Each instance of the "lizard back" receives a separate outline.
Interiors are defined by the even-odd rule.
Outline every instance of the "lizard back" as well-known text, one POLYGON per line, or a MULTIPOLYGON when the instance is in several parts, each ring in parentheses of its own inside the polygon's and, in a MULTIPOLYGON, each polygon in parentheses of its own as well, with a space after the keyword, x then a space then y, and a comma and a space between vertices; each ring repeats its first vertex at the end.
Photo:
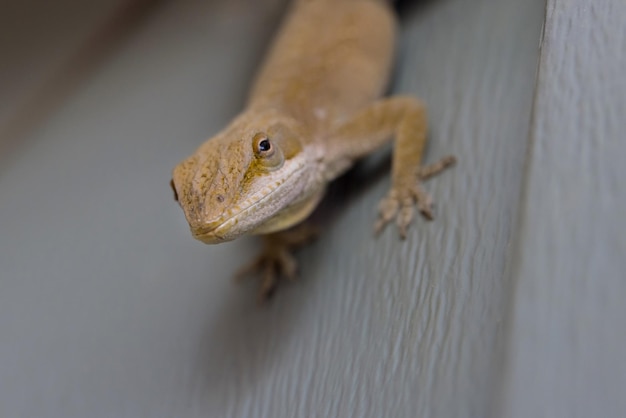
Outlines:
POLYGON ((347 118, 382 95, 387 84, 392 63, 395 38, 395 18, 387 3, 379 0, 302 0, 296 1, 279 31, 253 86, 248 105, 250 109, 272 108, 295 117, 315 129, 347 118))

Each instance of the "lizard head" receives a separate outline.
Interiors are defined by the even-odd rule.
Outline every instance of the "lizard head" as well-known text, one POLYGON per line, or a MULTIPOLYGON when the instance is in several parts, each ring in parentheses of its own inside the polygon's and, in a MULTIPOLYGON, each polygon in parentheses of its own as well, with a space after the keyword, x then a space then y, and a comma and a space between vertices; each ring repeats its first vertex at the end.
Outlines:
POLYGON ((176 199, 182 208, 194 237, 208 244, 218 243, 234 239, 247 233, 252 233, 307 193, 307 188, 314 177, 301 141, 304 132, 292 119, 273 117, 255 117, 244 114, 235 120, 222 132, 203 143, 195 153, 180 163, 173 171, 172 185, 176 199))

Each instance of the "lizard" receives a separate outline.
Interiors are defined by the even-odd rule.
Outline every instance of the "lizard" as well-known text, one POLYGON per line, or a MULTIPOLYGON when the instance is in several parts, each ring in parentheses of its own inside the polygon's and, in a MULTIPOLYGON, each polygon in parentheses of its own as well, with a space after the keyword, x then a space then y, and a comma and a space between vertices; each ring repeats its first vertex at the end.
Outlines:
POLYGON ((272 294, 280 277, 296 278, 297 264, 292 252, 313 235, 305 222, 321 200, 329 183, 344 173, 357 161, 393 140, 391 189, 380 202, 374 229, 377 234, 389 223, 395 220, 401 238, 405 239, 416 208, 427 219, 433 219, 432 200, 421 183, 455 163, 455 158, 449 155, 430 165, 420 165, 427 140, 427 112, 425 104, 415 97, 402 95, 383 97, 390 78, 394 56, 397 21, 389 0, 294 0, 254 81, 245 108, 222 130, 202 144, 192 155, 178 164, 173 170, 171 185, 194 237, 208 245, 232 240, 245 235, 261 235, 264 239, 264 247, 258 258, 242 269, 238 276, 257 272, 261 277, 260 298, 265 298, 272 294))

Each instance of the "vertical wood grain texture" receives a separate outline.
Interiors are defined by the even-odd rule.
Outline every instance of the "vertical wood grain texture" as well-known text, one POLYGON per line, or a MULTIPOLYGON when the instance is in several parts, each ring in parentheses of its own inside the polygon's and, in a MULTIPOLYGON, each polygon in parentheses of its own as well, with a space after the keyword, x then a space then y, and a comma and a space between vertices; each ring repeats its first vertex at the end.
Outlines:
POLYGON ((539 70, 526 185, 511 272, 514 287, 503 378, 503 401, 497 416, 516 417, 626 417, 626 361, 624 357, 626 342, 626 225, 624 219, 626 206, 626 2, 619 0, 577 1, 549 0, 539 70))
POLYGON ((399 63, 392 91, 417 94, 430 105, 431 137, 427 160, 453 152, 461 160, 456 168, 427 183, 437 202, 435 222, 417 221, 404 243, 391 228, 376 240, 372 235, 375 207, 389 185, 389 176, 368 179, 367 165, 331 192, 331 215, 318 242, 300 253, 302 279, 283 287, 268 307, 255 305, 255 285, 233 286, 228 277, 255 252, 254 239, 207 247, 193 240, 167 186, 171 168, 208 136, 221 128, 241 107, 257 60, 276 24, 281 2, 241 0, 217 3, 184 1, 170 3, 34 134, 31 142, 0 166, 0 416, 93 417, 484 417, 490 412, 498 384, 497 360, 502 352, 511 281, 503 276, 520 198, 544 2, 540 0, 436 0, 407 8, 403 17, 399 63))

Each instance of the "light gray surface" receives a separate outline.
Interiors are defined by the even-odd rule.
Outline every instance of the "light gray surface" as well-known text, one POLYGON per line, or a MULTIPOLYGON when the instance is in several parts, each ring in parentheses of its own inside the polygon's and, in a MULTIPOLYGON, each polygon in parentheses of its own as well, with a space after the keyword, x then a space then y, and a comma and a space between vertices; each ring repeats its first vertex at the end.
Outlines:
POLYGON ((626 4, 623 0, 570 1, 549 0, 532 127, 532 141, 518 235, 511 271, 514 288, 503 383, 505 403, 500 416, 521 417, 626 417, 626 362, 624 358, 626 343, 626 225, 624 219, 626 212, 626 4))
MULTIPOLYGON (((282 287, 273 302, 263 309, 256 306, 254 285, 234 286, 228 277, 255 252, 254 239, 209 247, 193 241, 167 186, 171 167, 230 119, 242 105, 255 64, 275 24, 281 2, 239 1, 223 2, 180 1, 167 5, 12 155, 0 161, 0 415, 32 417, 326 417, 484 417, 502 399, 497 415, 536 416, 545 401, 564 405, 586 387, 571 366, 594 357, 596 349, 606 356, 599 369, 586 369, 595 384, 618 380, 624 369, 605 368, 619 359, 618 347, 598 342, 617 327, 600 326, 604 316, 619 313, 618 294, 609 292, 618 279, 607 275, 597 289, 584 280, 582 271, 607 263, 606 272, 616 272, 614 254, 623 254, 624 242, 613 222, 573 232, 595 208, 596 222, 611 220, 619 209, 616 163, 624 146, 617 143, 619 109, 606 116, 604 94, 619 104, 622 85, 612 85, 610 76, 623 81, 618 60, 601 54, 603 74, 578 46, 563 39, 581 33, 560 31, 576 25, 548 26, 545 56, 552 46, 569 52, 544 58, 536 104, 546 115, 535 118, 525 201, 521 197, 543 8, 541 0, 439 0, 408 10, 403 21, 403 52, 394 91, 416 93, 429 104, 433 129, 427 159, 454 152, 461 160, 458 166, 427 184, 438 203, 435 223, 418 222, 404 244, 391 229, 376 240, 370 235, 376 203, 390 183, 387 175, 342 200, 318 242, 300 254, 303 274, 300 282, 282 287), (574 196, 566 216, 554 211, 560 185, 593 184, 574 196), (572 316, 572 308, 584 306, 586 290, 595 304, 588 316, 572 316), (591 99, 587 119, 573 112, 583 92, 591 99), (596 245, 606 236, 607 251, 587 252, 581 236, 596 245), (562 177, 581 165, 591 167, 589 177, 562 177), (581 139, 602 128, 595 148, 581 139), (561 171, 558 141, 569 141, 561 171), (571 77, 565 90, 558 89, 563 73, 571 77), (579 125, 558 124, 565 118, 574 118, 579 125), (599 206, 591 206, 590 196, 601 196, 599 206), (550 397, 551 385, 563 388, 550 397), (606 158, 610 170, 596 164, 606 158), (552 311, 552 297, 562 301, 552 311), (597 85, 581 83, 592 77, 597 85), (521 207, 521 230, 516 232, 521 207)), ((608 17, 619 28, 617 0, 610 11, 587 7, 595 18, 608 17)), ((623 50, 623 42, 608 33, 599 42, 623 50)), ((549 16, 586 15, 582 8, 555 13, 549 16)), ((334 192, 334 198, 353 187, 349 182, 334 192)), ((616 392, 605 391, 607 404, 616 392)), ((600 388, 591 404, 598 405, 600 388)))

